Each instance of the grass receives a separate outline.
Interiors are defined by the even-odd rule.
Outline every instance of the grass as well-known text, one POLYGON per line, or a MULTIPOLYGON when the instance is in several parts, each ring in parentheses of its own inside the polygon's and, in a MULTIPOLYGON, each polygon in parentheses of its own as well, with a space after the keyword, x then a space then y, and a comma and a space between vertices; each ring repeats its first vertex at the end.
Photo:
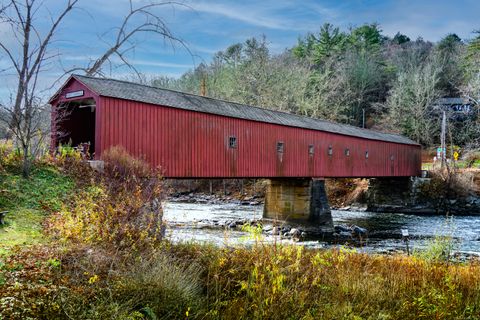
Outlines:
MULTIPOLYGON (((480 319, 480 267, 477 263, 449 265, 401 255, 389 256, 360 254, 348 249, 334 250, 309 250, 294 246, 283 246, 259 245, 250 249, 238 248, 234 250, 197 248, 185 248, 198 253, 208 269, 205 287, 211 297, 207 308, 212 319, 413 319, 480 319)), ((175 250, 180 251, 178 245, 175 250)))
POLYGON ((71 246, 66 252, 46 247, 28 252, 20 251, 11 256, 4 266, 3 295, 23 298, 12 301, 11 312, 17 312, 17 318, 64 319, 301 319, 480 319, 480 263, 452 264, 401 255, 390 256, 361 254, 349 249, 331 250, 311 250, 292 245, 264 245, 260 242, 252 248, 221 248, 205 245, 188 244, 180 245, 167 244, 147 257, 126 260, 98 247, 71 246), (18 290, 20 282, 22 290, 18 290))
POLYGON ((45 237, 42 231, 42 222, 48 214, 60 209, 62 203, 66 198, 74 189, 74 182, 61 173, 54 167, 47 165, 41 165, 34 168, 29 179, 24 179, 21 175, 19 168, 12 166, 3 171, 0 171, 0 211, 8 211, 5 219, 6 225, 0 227, 0 242, 3 246, 0 250, 0 254, 5 254, 9 252, 13 246, 20 245, 30 245, 45 242, 45 237))
POLYGON ((7 221, 6 225, 0 227, 0 243, 2 243, 2 247, 0 249, 0 255, 8 253, 13 246, 20 245, 31 245, 45 242, 45 238, 42 229, 42 222, 45 216, 43 212, 39 210, 31 209, 19 208, 14 210, 6 216, 6 221, 7 221))
POLYGON ((22 177, 20 170, 15 167, 0 173, 0 208, 10 209, 21 208, 34 209, 41 210, 45 212, 52 212, 60 209, 62 202, 74 188, 74 182, 61 173, 55 167, 48 165, 34 167, 29 178, 26 179, 22 177))

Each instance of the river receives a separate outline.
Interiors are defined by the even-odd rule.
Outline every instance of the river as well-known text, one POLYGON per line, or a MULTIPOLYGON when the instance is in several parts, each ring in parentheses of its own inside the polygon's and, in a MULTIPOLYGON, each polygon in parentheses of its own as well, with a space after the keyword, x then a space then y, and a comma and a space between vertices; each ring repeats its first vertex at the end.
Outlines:
MULTIPOLYGON (((436 236, 450 236, 454 238, 455 251, 471 255, 480 255, 480 216, 461 216, 447 219, 443 216, 379 213, 360 211, 348 211, 332 210, 334 225, 356 225, 368 229, 368 238, 361 241, 355 240, 341 240, 312 238, 295 243, 313 248, 320 248, 344 246, 355 246, 357 251, 382 253, 406 250, 406 244, 402 239, 402 229, 407 229, 410 236, 409 249, 423 249, 436 236)), ((262 219, 263 205, 242 205, 238 203, 223 203, 219 204, 168 202, 164 202, 164 218, 167 222, 167 237, 176 242, 184 241, 207 242, 222 246, 249 245, 255 241, 250 233, 243 231, 239 228, 231 229, 224 226, 233 221, 262 219)), ((270 242, 278 241, 291 242, 293 240, 282 240, 277 236, 264 234, 261 241, 270 242)), ((268 221, 263 227, 268 229, 268 221)))

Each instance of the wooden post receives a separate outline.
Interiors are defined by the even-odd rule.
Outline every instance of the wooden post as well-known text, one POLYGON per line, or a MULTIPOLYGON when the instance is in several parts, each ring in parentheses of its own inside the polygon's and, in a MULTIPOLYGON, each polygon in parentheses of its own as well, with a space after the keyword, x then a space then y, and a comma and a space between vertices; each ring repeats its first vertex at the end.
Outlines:
POLYGON ((200 87, 200 95, 202 96, 206 96, 206 75, 203 75, 201 80, 200 87))
POLYGON ((445 165, 446 159, 446 113, 444 110, 443 113, 441 127, 441 168, 443 169, 445 165))
POLYGON ((212 180, 209 180, 209 187, 210 195, 214 194, 213 193, 213 185, 212 180))

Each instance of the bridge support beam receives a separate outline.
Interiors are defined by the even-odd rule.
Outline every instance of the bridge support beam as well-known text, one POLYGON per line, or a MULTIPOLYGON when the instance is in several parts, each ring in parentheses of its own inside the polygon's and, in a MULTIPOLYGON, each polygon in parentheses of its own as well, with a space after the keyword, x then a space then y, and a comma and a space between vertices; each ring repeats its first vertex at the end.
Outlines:
POLYGON ((270 179, 268 183, 265 197, 264 218, 277 219, 320 228, 326 231, 331 231, 333 227, 333 223, 330 209, 325 189, 324 180, 300 179, 270 179))

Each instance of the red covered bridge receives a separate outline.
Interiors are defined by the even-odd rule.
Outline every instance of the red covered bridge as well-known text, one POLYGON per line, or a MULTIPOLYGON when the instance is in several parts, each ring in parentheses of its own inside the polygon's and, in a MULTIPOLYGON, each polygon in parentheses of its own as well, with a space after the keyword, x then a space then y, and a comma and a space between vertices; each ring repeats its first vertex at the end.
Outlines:
POLYGON ((322 178, 333 177, 406 177, 419 175, 421 170, 421 146, 402 136, 378 132, 246 105, 122 81, 73 75, 50 101, 52 108, 52 147, 70 142, 75 146, 81 143, 90 143, 90 149, 96 159, 101 159, 102 153, 110 147, 121 145, 132 155, 146 159, 153 166, 161 166, 166 178, 269 178, 265 200, 264 217, 308 221, 331 230, 332 220, 322 178), (68 117, 57 117, 59 113, 68 117))
POLYGON ((73 145, 89 142, 96 159, 100 159, 103 151, 113 146, 122 145, 133 155, 145 158, 152 166, 161 166, 167 178, 241 178, 306 177, 310 178, 339 177, 386 177, 415 176, 420 174, 421 166, 420 145, 402 136, 377 132, 350 126, 185 93, 116 80, 72 75, 50 101, 54 110, 67 109, 69 115, 58 123, 52 116, 54 132, 52 139, 52 146, 71 141, 73 145))

